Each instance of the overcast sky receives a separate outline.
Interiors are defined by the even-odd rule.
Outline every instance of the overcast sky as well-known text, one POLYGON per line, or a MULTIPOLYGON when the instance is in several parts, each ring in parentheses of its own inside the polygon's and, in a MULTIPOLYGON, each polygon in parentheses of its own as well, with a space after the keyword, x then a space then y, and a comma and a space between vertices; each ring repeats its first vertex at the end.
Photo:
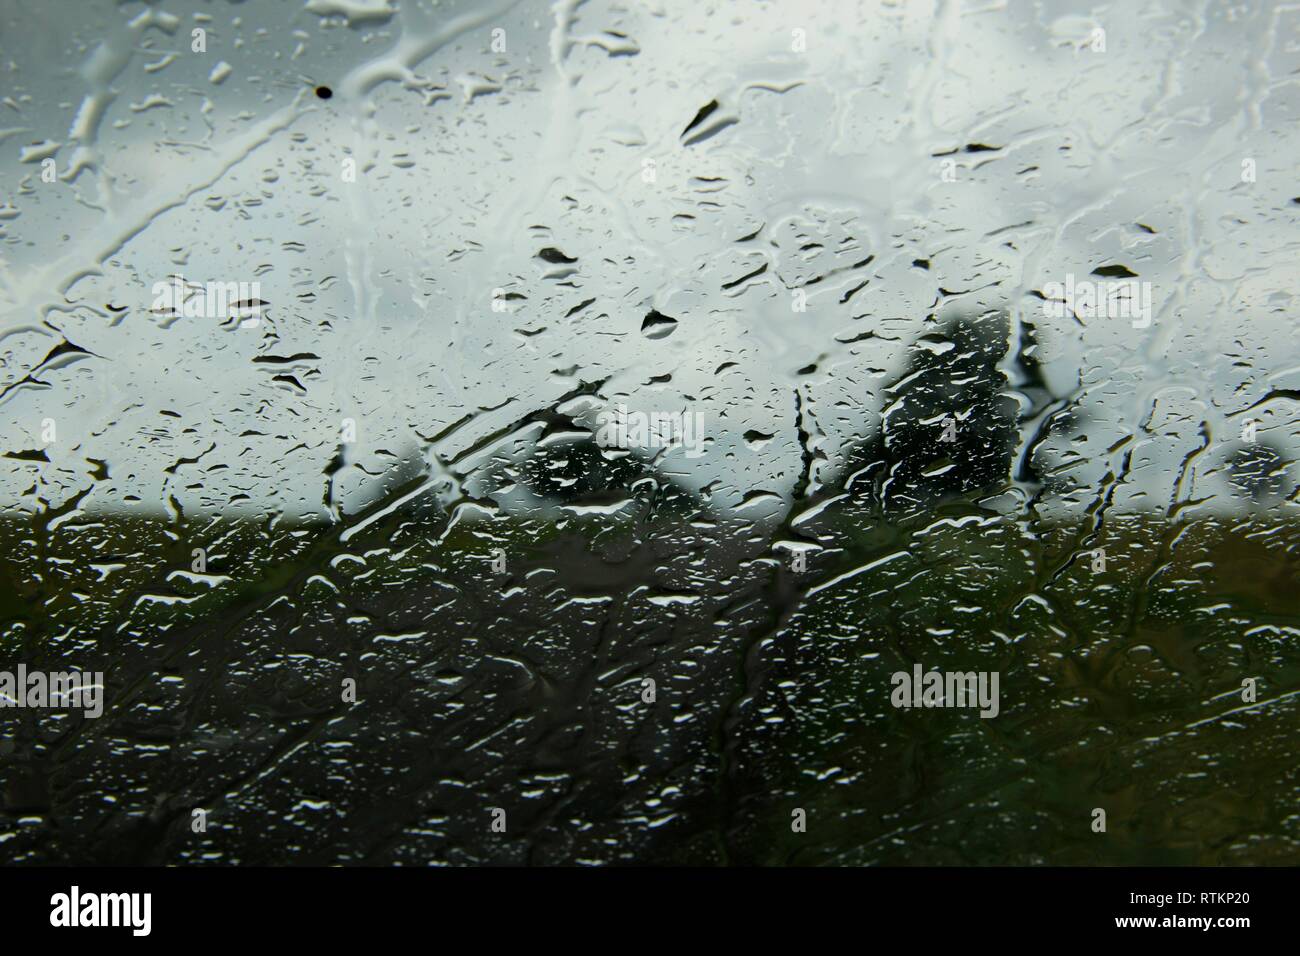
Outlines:
MULTIPOLYGON (((1300 444, 1295 402, 1280 398, 1246 412, 1273 389, 1300 388, 1300 351, 1294 346, 1300 9, 1262 2, 1227 15, 1218 4, 923 3, 465 2, 322 0, 260 4, 167 0, 154 4, 19 0, 0 11, 0 424, 6 453, 44 452, 0 470, 0 498, 8 510, 55 506, 83 492, 81 510, 161 510, 169 496, 194 513, 318 515, 345 419, 356 426, 337 480, 345 513, 384 492, 401 461, 454 457, 585 383, 609 379, 599 394, 636 410, 703 414, 705 454, 666 453, 661 467, 729 509, 758 488, 788 500, 801 466, 796 396, 830 484, 845 445, 876 433, 890 384, 932 326, 925 317, 1007 311, 1014 334, 1030 322, 1051 390, 1076 404, 1077 416, 1042 447, 1042 463, 1089 489, 1133 453, 1116 507, 1165 507, 1172 493, 1233 507, 1224 475, 1246 416, 1287 464, 1300 444), (1044 316, 1037 289, 1119 264, 1150 284, 1155 321, 1144 330, 1118 319, 1044 316), (177 273, 194 282, 257 282, 268 307, 261 323, 152 314, 153 286, 177 273), (642 332, 651 310, 676 320, 667 336, 642 332), (1209 436, 1210 446, 1180 486, 1180 466, 1209 436)), ((1047 504, 1069 512, 1087 505, 1087 494, 1047 504)))

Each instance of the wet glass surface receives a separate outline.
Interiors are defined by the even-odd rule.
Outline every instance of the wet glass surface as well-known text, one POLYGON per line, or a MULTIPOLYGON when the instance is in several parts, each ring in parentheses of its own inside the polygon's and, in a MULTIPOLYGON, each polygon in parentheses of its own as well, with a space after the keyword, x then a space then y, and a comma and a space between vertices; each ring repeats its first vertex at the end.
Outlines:
POLYGON ((0 0, 0 668, 102 674, 102 715, 64 707, 0 706, 0 854, 7 862, 314 863, 1204 864, 1297 862, 1300 675, 1300 349, 1296 345, 1300 10, 1284 3, 752 3, 321 0, 267 2, 0 0), (934 670, 997 682, 986 707, 899 698, 934 670))

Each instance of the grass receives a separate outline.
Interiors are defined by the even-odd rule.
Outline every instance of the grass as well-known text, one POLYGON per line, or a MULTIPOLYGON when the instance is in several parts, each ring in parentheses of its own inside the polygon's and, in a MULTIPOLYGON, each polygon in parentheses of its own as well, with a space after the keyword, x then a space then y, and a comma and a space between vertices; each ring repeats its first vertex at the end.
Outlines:
POLYGON ((109 707, 103 720, 0 711, 0 726, 15 737, 17 773, 5 793, 15 861, 567 862, 576 860, 784 864, 1283 864, 1300 860, 1300 820, 1294 813, 1300 722, 1300 525, 1272 520, 1110 515, 1102 525, 1047 527, 954 501, 896 521, 851 494, 797 530, 822 544, 806 571, 733 520, 696 512, 680 491, 664 486, 639 493, 617 514, 527 520, 506 515, 457 522, 420 497, 347 540, 329 526, 118 517, 0 520, 0 636, 6 658, 48 668, 76 666, 109 672, 109 707), (896 710, 889 704, 890 674, 924 667, 1000 673, 1001 714, 990 721, 957 709, 896 710), (509 834, 493 836, 480 821, 489 806, 511 808, 509 834), (186 826, 193 805, 212 809, 210 832, 196 836, 186 826), (193 548, 205 548, 211 580, 188 575, 193 548), (358 679, 361 703, 345 705, 337 692, 344 676, 358 679), (656 703, 642 703, 643 678, 656 681, 656 703), (506 552, 508 573, 491 572, 495 549, 506 552), (1240 696, 1247 677, 1258 682, 1253 705, 1240 696), (304 821, 303 797, 328 816, 304 821), (806 811, 807 832, 791 830, 794 810, 806 811), (1105 550, 1105 570, 1093 570, 1090 551, 1105 550), (1093 831, 1094 810, 1106 811, 1106 832, 1093 831))

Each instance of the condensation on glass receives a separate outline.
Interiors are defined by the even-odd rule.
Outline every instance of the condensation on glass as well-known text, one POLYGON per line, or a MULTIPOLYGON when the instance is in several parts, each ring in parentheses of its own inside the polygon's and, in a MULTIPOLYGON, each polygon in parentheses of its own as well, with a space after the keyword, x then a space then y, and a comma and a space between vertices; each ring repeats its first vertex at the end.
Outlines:
POLYGON ((0 663, 105 672, 105 715, 0 708, 0 842, 13 862, 270 862, 1252 863, 1294 861, 1300 840, 1293 804, 1298 716, 1300 352, 1294 344, 1300 11, 1283 4, 497 2, 9 0, 0 14, 0 663), (999 711, 896 705, 894 675, 933 670, 998 676, 999 711))

